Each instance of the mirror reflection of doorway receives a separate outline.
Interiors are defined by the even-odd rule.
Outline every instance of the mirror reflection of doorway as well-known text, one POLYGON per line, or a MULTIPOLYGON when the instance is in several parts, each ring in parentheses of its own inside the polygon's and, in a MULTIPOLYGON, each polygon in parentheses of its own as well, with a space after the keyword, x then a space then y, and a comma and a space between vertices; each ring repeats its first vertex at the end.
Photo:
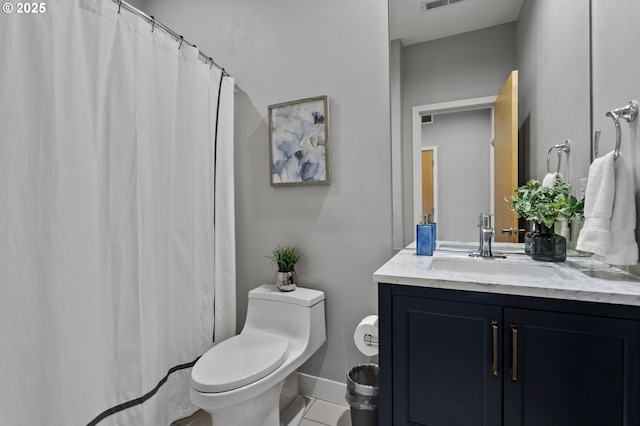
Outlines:
POLYGON ((436 172, 437 147, 426 147, 422 148, 422 209, 423 215, 431 215, 431 218, 435 220, 436 216, 435 211, 435 203, 437 199, 434 194, 436 186, 433 181, 437 175, 436 172))
POLYGON ((477 239, 477 218, 479 213, 489 212, 492 204, 491 183, 492 170, 490 166, 492 154, 491 144, 492 138, 492 108, 484 108, 435 114, 433 124, 422 124, 422 150, 421 154, 422 170, 421 182, 422 190, 422 200, 418 200, 424 213, 432 201, 425 201, 424 197, 431 197, 429 189, 425 190, 424 185, 433 186, 435 199, 433 203, 438 206, 434 218, 438 225, 439 239, 454 241, 472 241, 477 239), (430 154, 429 147, 437 147, 438 181, 432 184, 429 180, 428 160, 424 159, 430 154))
POLYGON ((499 94, 494 105, 495 118, 494 129, 494 151, 495 177, 494 182, 495 212, 494 226, 496 230, 495 235, 495 241, 504 242, 518 242, 520 237, 518 219, 502 200, 511 196, 518 185, 519 166, 518 127, 518 71, 514 70, 509 76, 499 94))
MULTIPOLYGON (((419 219, 422 215, 422 193, 421 152, 424 146, 436 145, 442 149, 440 161, 441 171, 434 176, 434 193, 435 219, 438 223, 438 235, 442 240, 469 241, 477 240, 477 223, 479 213, 488 212, 496 215, 494 222, 496 241, 518 241, 517 220, 504 201, 504 197, 509 196, 518 185, 519 157, 517 130, 517 70, 505 82, 505 88, 510 88, 510 102, 502 102, 503 95, 416 106, 412 107, 413 183, 413 207, 414 217, 419 219), (457 137, 450 143, 443 143, 443 135, 429 135, 434 129, 433 125, 449 116, 481 113, 477 110, 487 110, 488 134, 475 129, 465 135, 457 137), (480 140, 479 144, 468 146, 454 146, 459 141, 480 140), (422 117, 427 114, 433 116, 429 124, 424 124, 422 117), (495 154, 494 143, 496 149, 509 151, 509 155, 495 154), (504 119, 501 109, 509 112, 508 119, 504 119), (442 191, 438 192, 438 177, 442 183, 442 191), (475 151, 482 145, 490 151, 475 151), (446 214, 439 220, 438 210, 446 214), (505 233, 509 228, 517 231, 511 234, 505 233), (506 143, 502 143, 502 135, 506 135, 506 143), (509 218, 505 224, 501 217, 509 218), (501 122, 507 124, 503 130, 501 122), (501 186, 508 188, 505 193, 501 186), (496 158, 500 165, 496 166, 496 158)), ((453 125, 451 130, 445 130, 443 134, 450 136, 455 132, 462 130, 468 121, 453 125)))

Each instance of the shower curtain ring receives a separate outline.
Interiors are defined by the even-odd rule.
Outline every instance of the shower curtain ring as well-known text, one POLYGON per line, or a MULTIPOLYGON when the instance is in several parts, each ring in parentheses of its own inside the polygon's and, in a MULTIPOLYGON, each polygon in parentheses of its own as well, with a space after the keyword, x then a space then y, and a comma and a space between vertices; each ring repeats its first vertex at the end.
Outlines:
POLYGON ((184 39, 182 35, 179 36, 180 40, 180 45, 179 43, 178 49, 180 49, 184 41, 184 39))
POLYGON ((119 0, 118 3, 118 14, 120 14, 122 2, 122 0, 119 0))
POLYGON ((213 60, 210 56, 209 58, 210 64, 210 71, 212 68, 213 64, 213 60))
POLYGON ((152 20, 151 25, 152 23, 151 28, 151 32, 154 32, 155 24, 155 20, 154 16, 150 16, 150 17, 152 20))

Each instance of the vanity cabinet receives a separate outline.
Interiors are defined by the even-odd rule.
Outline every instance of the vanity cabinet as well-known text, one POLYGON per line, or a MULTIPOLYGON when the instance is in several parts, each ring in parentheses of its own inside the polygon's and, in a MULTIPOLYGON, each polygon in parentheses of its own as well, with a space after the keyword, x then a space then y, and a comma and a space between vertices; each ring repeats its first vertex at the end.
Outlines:
POLYGON ((467 426, 480 425, 582 426, 640 425, 640 313, 637 307, 397 285, 379 284, 380 368, 379 425, 467 426))

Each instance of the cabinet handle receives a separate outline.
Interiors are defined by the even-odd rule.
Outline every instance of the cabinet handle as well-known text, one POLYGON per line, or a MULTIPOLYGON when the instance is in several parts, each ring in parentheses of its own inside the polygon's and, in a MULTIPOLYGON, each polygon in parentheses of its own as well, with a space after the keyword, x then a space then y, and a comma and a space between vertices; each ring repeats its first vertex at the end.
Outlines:
POLYGON ((491 323, 493 340, 492 343, 493 351, 492 368, 492 372, 493 376, 498 376, 498 321, 492 321, 491 323))
POLYGON ((513 381, 517 381, 518 357, 518 331, 516 325, 511 325, 512 339, 512 366, 511 377, 513 381))

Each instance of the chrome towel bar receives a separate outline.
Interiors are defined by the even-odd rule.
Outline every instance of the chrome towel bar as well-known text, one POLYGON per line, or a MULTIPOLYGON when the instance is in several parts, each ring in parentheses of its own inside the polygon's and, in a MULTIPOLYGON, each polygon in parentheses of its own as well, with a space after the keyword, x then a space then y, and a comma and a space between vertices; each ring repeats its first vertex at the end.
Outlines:
MULTIPOLYGON (((617 159, 620 152, 621 140, 621 133, 619 119, 622 118, 629 122, 635 120, 638 114, 639 105, 637 100, 633 100, 629 102, 627 106, 615 109, 606 113, 605 115, 610 117, 613 119, 616 130, 616 142, 614 150, 614 159, 617 159)), ((599 146, 600 130, 596 130, 594 138, 594 152, 595 158, 599 158, 599 146)))

